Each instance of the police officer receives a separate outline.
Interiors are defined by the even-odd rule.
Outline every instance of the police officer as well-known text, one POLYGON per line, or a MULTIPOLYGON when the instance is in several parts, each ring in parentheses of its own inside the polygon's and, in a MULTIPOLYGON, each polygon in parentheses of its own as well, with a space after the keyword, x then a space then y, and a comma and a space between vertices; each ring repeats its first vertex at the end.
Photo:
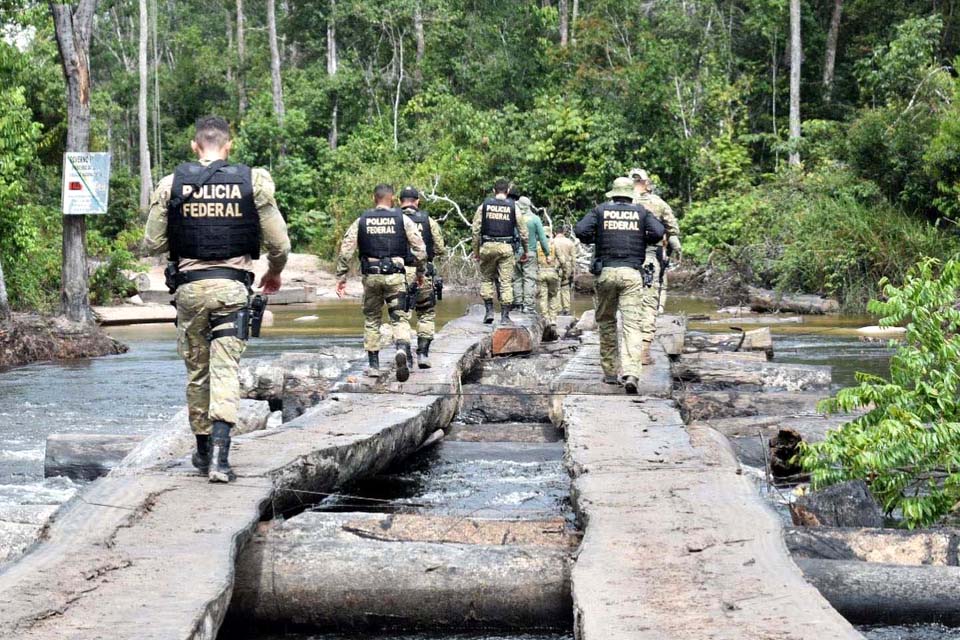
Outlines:
POLYGON ((346 281, 350 260, 359 247, 363 288, 364 346, 368 354, 367 376, 380 377, 379 351, 383 308, 385 304, 392 326, 396 349, 395 359, 397 381, 404 382, 409 379, 412 362, 405 262, 409 254, 419 285, 423 286, 424 265, 427 254, 418 226, 400 210, 393 208, 394 190, 391 185, 381 184, 374 189, 374 208, 365 211, 348 229, 343 238, 335 272, 338 279, 336 294, 342 298, 346 290, 346 281))
POLYGON ((644 271, 647 246, 660 242, 664 234, 663 226, 656 217, 641 206, 633 204, 633 180, 625 177, 615 179, 611 190, 606 195, 609 201, 598 206, 577 223, 575 233, 582 243, 595 244, 595 260, 593 270, 595 277, 595 308, 600 337, 600 353, 605 383, 615 384, 619 382, 616 365, 618 348, 617 323, 616 315, 618 310, 622 315, 623 333, 619 341, 619 358, 627 394, 637 394, 642 366, 642 316, 645 299, 656 294, 651 273, 644 271))
MULTIPOLYGON (((417 287, 415 310, 417 314, 417 363, 419 368, 424 369, 430 368, 429 352, 435 333, 435 323, 437 299, 434 280, 437 274, 434 259, 446 256, 446 250, 441 228, 438 222, 430 217, 426 212, 419 209, 420 201, 419 193, 414 187, 408 186, 400 192, 400 207, 404 214, 417 225, 426 248, 427 259, 423 284, 417 287)), ((416 262, 411 250, 407 255, 406 264, 408 287, 416 281, 416 262)))
POLYGON ((267 249, 268 269, 259 282, 265 294, 275 293, 281 288, 281 274, 291 248, 286 226, 275 201, 273 181, 268 171, 226 162, 232 146, 229 126, 223 118, 212 116, 198 119, 191 147, 199 160, 180 165, 173 174, 162 179, 152 197, 145 235, 145 247, 149 253, 169 252, 171 261, 180 271, 175 277, 179 355, 185 360, 188 378, 186 393, 191 427, 196 437, 196 450, 192 457, 193 465, 212 482, 228 482, 234 477, 229 465, 230 431, 237 421, 240 394, 238 372, 246 327, 239 325, 237 312, 248 307, 249 287, 253 282, 254 260, 259 257, 262 244, 267 249))
POLYGON ((570 315, 572 310, 571 292, 575 276, 577 251, 575 242, 569 236, 573 234, 568 223, 563 223, 552 241, 554 250, 558 264, 560 279, 559 299, 560 315, 570 315))
MULTIPOLYGON (((550 239, 545 249, 539 243, 536 250, 538 263, 537 310, 544 322, 543 342, 551 342, 557 340, 559 336, 556 325, 558 312, 560 307, 559 298, 560 278, 559 263, 555 250, 554 241, 550 239)), ((543 231, 547 237, 552 235, 549 227, 543 231)))
MULTIPOLYGON (((511 186, 508 181, 501 179, 496 181, 493 189, 494 195, 483 202, 476 210, 472 225, 473 247, 474 258, 479 261, 481 274, 481 293, 485 306, 484 323, 491 324, 494 320, 494 294, 499 289, 501 309, 501 323, 511 323, 509 312, 513 302, 512 277, 515 263, 514 248, 519 237, 520 247, 526 247, 528 242, 527 228, 518 214, 516 204, 508 195, 511 186)), ((518 259, 526 263, 527 256, 524 251, 518 259)))
POLYGON ((653 213, 664 225, 666 233, 664 239, 666 246, 648 246, 647 251, 647 264, 651 264, 655 270, 655 285, 659 294, 646 299, 644 310, 643 327, 643 364, 652 364, 650 349, 656 330, 657 316, 663 312, 666 299, 667 285, 667 277, 665 268, 670 258, 679 261, 681 249, 679 224, 670 206, 652 191, 652 183, 646 171, 639 168, 631 169, 630 176, 634 181, 634 203, 642 206, 653 213))
POLYGON ((518 213, 526 226, 528 235, 528 242, 520 249, 527 254, 527 261, 517 261, 514 268, 513 285, 513 309, 518 309, 525 313, 533 312, 537 301, 538 266, 537 255, 548 251, 548 239, 541 218, 534 212, 532 201, 526 196, 520 196, 516 201, 518 213))

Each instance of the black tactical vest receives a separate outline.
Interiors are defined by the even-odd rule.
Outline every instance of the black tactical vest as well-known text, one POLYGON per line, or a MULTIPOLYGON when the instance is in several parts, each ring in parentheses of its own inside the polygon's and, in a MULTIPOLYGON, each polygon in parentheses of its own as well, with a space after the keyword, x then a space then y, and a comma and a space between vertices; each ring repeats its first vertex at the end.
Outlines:
MULTIPOLYGON (((410 219, 418 225, 422 237, 425 242, 428 261, 432 262, 435 256, 435 243, 429 217, 427 213, 421 210, 414 208, 406 208, 402 210, 410 219)), ((415 266, 416 261, 412 251, 408 250, 405 262, 407 266, 415 266)))
POLYGON ((168 214, 168 235, 171 259, 182 258, 211 261, 247 256, 255 259, 259 258, 261 238, 259 216, 254 200, 251 170, 248 166, 226 164, 217 170, 203 186, 197 189, 196 185, 207 168, 198 162, 180 164, 175 171, 168 214))
POLYGON ((489 198, 482 204, 482 217, 481 236, 488 238, 499 238, 506 239, 514 237, 516 230, 516 205, 512 200, 506 199, 489 198))
POLYGON ((603 261, 603 267, 627 266, 642 270, 645 259, 646 244, 645 239, 645 219, 648 214, 647 210, 641 206, 625 203, 610 202, 600 205, 597 209, 598 214, 596 240, 596 258, 603 261))
POLYGON ((381 209, 366 210, 359 219, 358 234, 358 243, 362 266, 366 264, 367 260, 371 258, 381 260, 393 258, 406 258, 409 248, 404 226, 404 214, 398 209, 381 209))

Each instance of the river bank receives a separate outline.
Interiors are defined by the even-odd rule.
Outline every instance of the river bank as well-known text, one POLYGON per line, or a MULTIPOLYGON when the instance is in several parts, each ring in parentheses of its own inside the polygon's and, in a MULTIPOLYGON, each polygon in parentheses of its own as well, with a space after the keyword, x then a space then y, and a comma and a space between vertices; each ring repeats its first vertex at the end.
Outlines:
POLYGON ((71 322, 61 317, 51 317, 34 314, 19 314, 13 314, 10 320, 0 324, 0 370, 16 367, 35 362, 54 361, 65 361, 126 353, 128 347, 107 334, 95 325, 85 325, 71 322))

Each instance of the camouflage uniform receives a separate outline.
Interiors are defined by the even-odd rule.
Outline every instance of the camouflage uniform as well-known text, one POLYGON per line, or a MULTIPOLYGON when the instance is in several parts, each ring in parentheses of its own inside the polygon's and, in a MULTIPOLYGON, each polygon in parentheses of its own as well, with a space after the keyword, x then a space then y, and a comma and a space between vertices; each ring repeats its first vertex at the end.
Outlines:
POLYGON ((644 305, 655 295, 652 289, 644 286, 642 272, 628 267, 604 268, 596 280, 594 302, 600 340, 601 365, 605 375, 617 376, 617 360, 618 354, 622 377, 633 376, 639 378, 642 368, 642 322, 644 305), (619 309, 622 316, 622 335, 618 343, 616 314, 619 309))
MULTIPOLYGON (((662 245, 647 247, 646 263, 654 265, 655 270, 654 281, 654 288, 657 294, 647 298, 644 305, 643 320, 643 340, 649 345, 653 341, 656 330, 657 316, 662 313, 666 301, 667 285, 667 276, 665 272, 661 272, 662 266, 658 257, 658 250, 662 245)), ((679 224, 670 206, 655 194, 651 193, 645 193, 636 195, 633 202, 644 207, 656 215, 666 229, 665 239, 675 254, 679 249, 679 224)))
MULTIPOLYGON (((512 282, 515 258, 513 245, 503 242, 481 242, 481 231, 483 219, 483 205, 477 208, 472 224, 473 254, 479 259, 481 276, 481 297, 486 300, 493 300, 498 289, 501 305, 506 306, 512 305, 514 300, 512 282)), ((526 246, 528 242, 528 234, 527 227, 518 211, 516 218, 516 228, 522 246, 526 246)))
POLYGON ((559 299, 560 275, 553 240, 548 244, 547 251, 538 246, 537 250, 539 266, 537 297, 537 312, 544 320, 547 327, 555 327, 560 306, 559 299))
POLYGON ((572 312, 571 291, 575 274, 577 249, 574 241, 564 235, 559 235, 552 240, 558 265, 560 280, 558 303, 561 311, 572 312))
MULTIPOLYGON (((410 312, 403 310, 407 288, 406 268, 400 272, 388 275, 374 274, 362 275, 362 282, 364 291, 362 306, 364 318, 364 347, 367 352, 378 352, 380 348, 383 307, 386 305, 393 332, 393 338, 396 342, 409 343, 411 337, 410 312)), ((350 262, 358 247, 359 219, 348 228, 343 238, 337 261, 336 274, 339 280, 344 281, 349 270, 350 262)), ((403 216, 405 234, 411 250, 418 264, 422 264, 426 258, 426 249, 418 228, 407 216, 403 216)), ((394 259, 398 266, 404 266, 402 257, 394 259)))
MULTIPOLYGON (((437 302, 434 289, 434 280, 432 275, 425 274, 423 284, 419 288, 417 294, 415 308, 417 316, 417 336, 431 339, 435 336, 436 306, 437 302)), ((446 248, 442 234, 442 230, 438 222, 431 217, 429 222, 434 242, 434 258, 440 258, 446 256, 446 248)), ((408 286, 417 280, 417 267, 406 266, 407 282, 408 286)))
POLYGON ((534 307, 538 298, 537 292, 539 264, 538 253, 540 249, 546 250, 548 241, 542 222, 539 216, 531 211, 529 200, 524 197, 517 201, 518 216, 522 212, 523 222, 527 229, 528 235, 528 241, 524 246, 529 260, 523 263, 516 261, 514 266, 513 283, 513 299, 516 305, 521 306, 524 312, 530 312, 534 307))
MULTIPOLYGON (((245 343, 237 337, 229 336, 209 342, 210 320, 227 315, 245 306, 248 301, 248 290, 241 282, 211 278, 179 286, 176 295, 178 322, 178 352, 185 362, 187 371, 187 400, 191 430, 198 435, 210 435, 213 420, 236 425, 240 391, 237 374, 245 343)), ((267 170, 254 168, 251 173, 255 204, 259 214, 262 242, 266 248, 270 274, 279 274, 285 266, 290 249, 286 225, 276 203, 274 182, 267 170)), ((170 175, 162 179, 152 196, 144 243, 147 253, 162 253, 168 250, 167 225, 168 208, 174 177, 170 175)), ((254 262, 249 256, 217 261, 179 260, 180 272, 187 272, 222 267, 253 272, 254 262)), ((229 323, 217 328, 230 328, 229 323)))

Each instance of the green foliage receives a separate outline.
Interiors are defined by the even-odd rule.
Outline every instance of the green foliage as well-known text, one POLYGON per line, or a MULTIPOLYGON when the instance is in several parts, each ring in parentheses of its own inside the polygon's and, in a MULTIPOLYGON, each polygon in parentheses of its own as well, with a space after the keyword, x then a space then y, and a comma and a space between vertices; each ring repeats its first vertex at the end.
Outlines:
POLYGON ((896 27, 896 35, 889 45, 877 47, 871 56, 857 61, 853 67, 865 95, 875 102, 893 102, 910 99, 935 63, 935 54, 943 27, 943 18, 937 15, 906 19, 896 27))
POLYGON ((825 441, 806 446, 800 461, 811 474, 815 489, 854 478, 866 480, 888 514, 899 510, 909 527, 933 525, 960 505, 960 315, 956 302, 960 294, 960 261, 950 260, 944 263, 927 259, 918 264, 899 287, 882 280, 884 300, 871 302, 869 310, 881 316, 881 327, 904 326, 907 332, 892 359, 889 380, 860 373, 857 386, 841 390, 835 397, 823 403, 823 409, 839 413, 866 409, 866 413, 827 435, 825 441))

